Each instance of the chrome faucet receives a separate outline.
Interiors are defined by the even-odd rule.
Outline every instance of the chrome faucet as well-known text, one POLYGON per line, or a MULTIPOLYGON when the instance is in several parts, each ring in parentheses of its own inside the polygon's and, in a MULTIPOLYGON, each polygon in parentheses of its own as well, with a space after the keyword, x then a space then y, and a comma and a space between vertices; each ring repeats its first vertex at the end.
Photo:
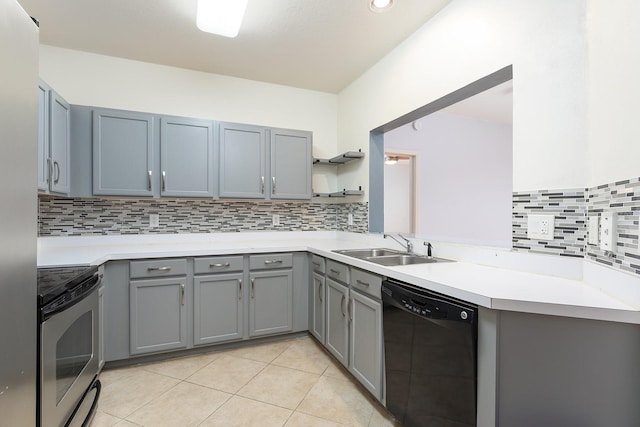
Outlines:
POLYGON ((401 241, 392 235, 388 234, 383 234, 383 238, 385 238, 385 240, 388 236, 405 248, 407 252, 413 254, 413 243, 407 238, 398 233, 397 236, 404 240, 404 242, 401 241))

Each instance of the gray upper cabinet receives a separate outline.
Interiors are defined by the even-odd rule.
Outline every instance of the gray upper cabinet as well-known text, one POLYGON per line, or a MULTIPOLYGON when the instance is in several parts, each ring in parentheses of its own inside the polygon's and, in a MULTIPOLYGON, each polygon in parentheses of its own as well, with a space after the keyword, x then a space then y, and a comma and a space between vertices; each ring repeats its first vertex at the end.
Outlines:
POLYGON ((310 199, 312 195, 311 188, 312 146, 311 132, 276 129, 271 129, 271 138, 270 166, 271 170, 271 199, 310 199))
POLYGON ((148 114, 111 110, 95 109, 93 113, 93 195, 149 196, 153 196, 154 144, 153 127, 154 117, 148 114))
POLYGON ((220 198, 265 198, 266 190, 266 168, 265 164, 266 148, 266 130, 260 127, 248 125, 221 123, 219 128, 220 140, 220 198))
POLYGON ((220 198, 290 199, 311 199, 312 139, 310 132, 265 128, 256 126, 221 122, 219 131, 220 137, 220 198))
POLYGON ((38 190, 42 192, 68 195, 70 191, 70 105, 44 82, 40 82, 38 89, 39 112, 38 133, 38 190))
POLYGON ((49 129, 49 86, 40 80, 38 87, 38 104, 39 108, 38 129, 38 190, 45 192, 49 190, 50 170, 49 129))
POLYGON ((212 198, 214 194, 213 187, 214 183, 213 164, 213 122, 209 121, 183 118, 161 117, 161 195, 173 197, 205 197, 212 198))

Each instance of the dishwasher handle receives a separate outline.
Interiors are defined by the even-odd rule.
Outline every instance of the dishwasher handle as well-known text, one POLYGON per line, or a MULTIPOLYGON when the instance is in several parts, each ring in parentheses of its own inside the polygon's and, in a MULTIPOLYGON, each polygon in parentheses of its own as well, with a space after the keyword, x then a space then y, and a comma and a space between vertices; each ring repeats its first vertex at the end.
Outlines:
POLYGON ((426 291, 419 291, 408 287, 408 286, 386 280, 382 282, 382 297, 383 303, 392 305, 402 310, 424 318, 454 321, 472 324, 476 323, 476 317, 477 307, 426 291))

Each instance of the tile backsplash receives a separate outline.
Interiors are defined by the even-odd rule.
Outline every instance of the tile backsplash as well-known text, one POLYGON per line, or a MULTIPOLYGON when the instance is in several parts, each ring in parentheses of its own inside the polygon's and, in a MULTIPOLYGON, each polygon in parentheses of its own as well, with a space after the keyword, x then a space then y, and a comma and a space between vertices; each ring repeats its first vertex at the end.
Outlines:
POLYGON ((639 221, 640 217, 640 178, 635 178, 584 189, 576 189, 524 192, 512 193, 513 209, 512 217, 513 249, 517 251, 524 251, 574 257, 583 257, 614 268, 640 275, 639 221), (608 254, 596 245, 588 244, 588 218, 592 216, 598 217, 602 212, 612 212, 616 214, 617 222, 616 251, 608 254), (555 218, 554 241, 542 241, 527 238, 527 215, 530 213, 554 214, 555 218))
POLYGON ((232 201, 180 199, 132 199, 40 197, 38 214, 39 236, 62 236, 185 233, 235 232, 264 230, 285 231, 310 231, 333 230, 366 232, 368 228, 368 203, 331 204, 302 202, 232 201), (150 228, 149 222, 149 214, 159 214, 159 227, 150 228), (273 214, 279 215, 280 225, 273 225, 273 214), (348 226, 348 215, 351 211, 354 225, 348 226))

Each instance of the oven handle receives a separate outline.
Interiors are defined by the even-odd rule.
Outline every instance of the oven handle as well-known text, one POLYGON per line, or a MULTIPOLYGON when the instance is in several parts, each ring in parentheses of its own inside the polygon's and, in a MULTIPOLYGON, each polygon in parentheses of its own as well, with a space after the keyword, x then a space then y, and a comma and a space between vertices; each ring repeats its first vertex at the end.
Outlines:
POLYGON ((77 425, 77 422, 73 419, 77 414, 78 410, 80 409, 85 398, 90 393, 92 389, 96 388, 96 393, 93 401, 89 410, 87 414, 86 419, 82 420, 81 427, 88 427, 93 419, 97 410, 98 401, 101 394, 101 383, 99 379, 96 379, 86 391, 67 422, 65 423, 65 427, 70 427, 72 424, 77 425))
MULTIPOLYGON (((83 290, 81 294, 74 296, 74 298, 68 300, 58 305, 50 306, 53 304, 48 304, 41 308, 41 322, 42 322, 61 312, 66 310, 83 300, 98 288, 102 281, 102 277, 97 272, 94 275, 82 284, 83 290)), ((61 297, 58 297, 51 302, 54 303, 61 297)), ((68 296, 70 292, 66 292, 63 296, 68 296)))

